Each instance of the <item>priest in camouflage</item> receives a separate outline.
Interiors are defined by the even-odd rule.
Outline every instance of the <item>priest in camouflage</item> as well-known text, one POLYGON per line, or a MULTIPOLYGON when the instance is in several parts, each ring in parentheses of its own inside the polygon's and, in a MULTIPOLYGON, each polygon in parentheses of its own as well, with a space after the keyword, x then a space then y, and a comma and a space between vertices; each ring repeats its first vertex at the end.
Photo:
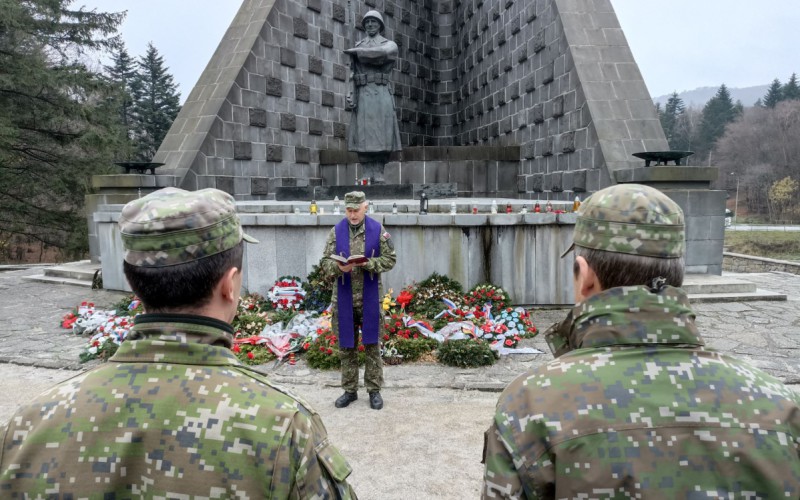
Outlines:
POLYGON ((574 251, 574 287, 576 304, 565 321, 544 333, 556 359, 515 379, 500 396, 492 424, 485 436, 483 498, 800 498, 800 397, 776 379, 746 363, 705 348, 682 285, 684 268, 684 221, 681 209, 661 192, 646 186, 625 183, 596 192, 580 207, 574 232, 574 251))
POLYGON ((190 192, 168 187, 125 205, 119 223, 124 249, 124 270, 130 284, 144 304, 146 313, 138 316, 128 338, 109 361, 54 387, 14 414, 3 434, 0 452, 0 498, 235 498, 239 499, 288 498, 356 498, 346 480, 352 469, 329 440, 320 417, 309 405, 269 381, 265 374, 241 364, 231 351, 233 331, 230 323, 236 312, 240 295, 243 242, 257 242, 243 233, 231 195, 214 189, 190 192))
POLYGON ((360 336, 365 352, 364 384, 368 392, 370 408, 377 410, 383 409, 383 399, 380 393, 384 381, 382 360, 380 352, 380 341, 383 336, 384 325, 380 299, 382 292, 381 274, 391 270, 396 262, 396 253, 391 235, 382 224, 366 215, 368 206, 365 193, 358 190, 345 194, 346 217, 332 228, 327 239, 321 266, 328 275, 336 279, 332 297, 332 330, 339 340, 341 367, 341 384, 344 392, 335 402, 335 407, 344 408, 356 400, 359 383, 358 354, 357 347, 360 336), (363 255, 369 259, 365 263, 343 265, 329 255, 363 255))

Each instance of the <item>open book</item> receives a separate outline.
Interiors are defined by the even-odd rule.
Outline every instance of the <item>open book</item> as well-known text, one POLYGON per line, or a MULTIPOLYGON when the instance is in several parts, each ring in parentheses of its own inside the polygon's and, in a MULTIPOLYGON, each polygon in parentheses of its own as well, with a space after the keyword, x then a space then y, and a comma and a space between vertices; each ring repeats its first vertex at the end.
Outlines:
POLYGON ((348 257, 340 256, 342 255, 331 254, 330 258, 341 263, 343 265, 356 264, 360 264, 365 263, 369 260, 365 255, 352 255, 348 257))

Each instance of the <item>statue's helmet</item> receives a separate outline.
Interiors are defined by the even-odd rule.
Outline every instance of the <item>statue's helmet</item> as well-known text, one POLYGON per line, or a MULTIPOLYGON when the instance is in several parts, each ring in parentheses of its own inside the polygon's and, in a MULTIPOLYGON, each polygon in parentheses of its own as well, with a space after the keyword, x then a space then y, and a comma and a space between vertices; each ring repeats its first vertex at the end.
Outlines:
POLYGON ((363 16, 361 24, 363 28, 366 20, 370 18, 378 20, 380 24, 380 32, 382 33, 385 28, 385 24, 381 15, 378 11, 374 10, 370 10, 363 16))

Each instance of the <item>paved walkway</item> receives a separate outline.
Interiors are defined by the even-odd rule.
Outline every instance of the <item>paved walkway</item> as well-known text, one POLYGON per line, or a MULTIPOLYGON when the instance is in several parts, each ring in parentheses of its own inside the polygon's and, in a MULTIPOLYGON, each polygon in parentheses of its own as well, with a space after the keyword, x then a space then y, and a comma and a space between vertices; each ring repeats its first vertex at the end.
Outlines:
MULTIPOLYGON (((729 276, 756 283, 759 288, 787 294, 789 298, 786 302, 765 301, 734 303, 696 303, 693 307, 698 316, 698 326, 709 347, 741 357, 788 383, 800 385, 800 276, 774 272, 753 274, 733 274, 729 276)), ((34 270, 0 272, 0 362, 47 368, 79 370, 88 367, 79 363, 78 356, 86 342, 85 338, 73 336, 59 326, 61 317, 83 301, 92 301, 99 307, 106 307, 123 298, 123 293, 64 285, 54 285, 25 281, 21 277, 39 272, 34 270)), ((427 387, 486 390, 500 390, 517 375, 529 368, 552 359, 545 343, 539 338, 524 341, 524 345, 541 349, 545 354, 506 356, 493 366, 482 369, 457 369, 434 363, 422 363, 386 367, 387 388, 412 388, 427 387)), ((276 381, 292 385, 320 384, 324 386, 338 386, 339 372, 324 372, 308 369, 301 360, 296 366, 283 365, 275 370, 273 362, 264 366, 276 381)), ((543 309, 533 312, 533 321, 541 330, 564 317, 565 310, 543 309)))
MULTIPOLYGON (((455 369, 430 362, 386 367, 385 407, 380 413, 370 409, 363 390, 360 399, 345 409, 334 409, 333 400, 340 395, 338 372, 324 372, 308 369, 301 360, 296 366, 264 366, 275 380, 303 397, 321 414, 332 442, 344 453, 354 470, 348 479, 361 499, 400 500, 419 499, 456 500, 479 497, 484 467, 480 464, 484 431, 488 428, 497 399, 496 392, 524 370, 552 359, 541 338, 523 342, 546 352, 541 355, 509 355, 488 369, 455 369)), ((65 285, 52 285, 22 281, 23 276, 39 271, 0 271, 0 426, 9 418, 14 409, 48 387, 92 365, 80 365, 78 358, 86 339, 72 336, 59 327, 60 318, 83 300, 92 301, 99 306, 107 306, 119 300, 124 294, 65 285)), ((800 276, 778 273, 736 275, 756 283, 759 288, 788 294, 788 302, 707 303, 695 304, 701 330, 710 346, 743 357, 800 389, 800 276)), ((533 319, 541 329, 564 317, 564 310, 535 310, 533 319)))

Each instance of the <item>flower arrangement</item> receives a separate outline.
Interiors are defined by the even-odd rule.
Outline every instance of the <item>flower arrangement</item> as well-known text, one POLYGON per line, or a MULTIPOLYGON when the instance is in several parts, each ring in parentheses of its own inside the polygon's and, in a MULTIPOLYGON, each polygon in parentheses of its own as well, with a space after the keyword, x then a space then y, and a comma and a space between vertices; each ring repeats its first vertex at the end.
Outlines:
POLYGON ((295 276, 281 276, 269 290, 267 295, 274 309, 279 310, 298 310, 302 308, 306 293, 302 287, 301 280, 295 276))
POLYGON ((448 340, 441 344, 437 353, 437 357, 438 361, 449 366, 461 367, 461 368, 485 366, 492 365, 499 357, 496 351, 492 350, 489 344, 476 339, 462 339, 458 340, 448 340))
POLYGON ((321 264, 317 264, 312 267, 312 271, 308 275, 306 280, 302 285, 305 293, 304 303, 306 310, 310 310, 320 312, 327 308, 331 302, 333 290, 334 280, 333 276, 328 275, 321 264))
MULTIPOLYGON (((449 343, 460 339, 476 342, 495 352, 503 353, 518 346, 521 339, 538 334, 529 312, 520 307, 510 307, 508 294, 501 288, 488 283, 476 286, 464 295, 458 282, 434 273, 427 280, 405 287, 395 298, 391 289, 382 297, 381 308, 384 315, 384 328, 381 334, 381 353, 388 364, 431 358, 431 353, 438 348, 440 361, 462 366, 479 366, 477 359, 487 360, 471 343, 449 343), (473 361, 453 361, 457 358, 473 361)), ((233 323, 235 333, 233 351, 242 362, 249 365, 263 364, 273 360, 294 359, 295 354, 303 354, 310 368, 335 369, 340 367, 338 337, 332 332, 329 312, 304 311, 310 291, 302 289, 299 277, 283 276, 277 280, 266 295, 251 293, 242 296, 233 323)), ((98 310, 92 302, 84 302, 61 318, 61 326, 75 333, 90 336, 80 360, 108 359, 126 338, 133 317, 143 311, 142 302, 132 295, 126 297, 108 311, 98 310)), ((360 362, 364 362, 363 345, 358 345, 360 362)))
POLYGON ((500 308, 505 308, 510 302, 509 294, 505 290, 500 287, 495 286, 491 284, 481 284, 474 287, 464 295, 464 304, 470 307, 482 308, 486 303, 491 303, 495 309, 500 308))
POLYGON ((432 275, 415 285, 413 296, 406 309, 421 317, 433 317, 442 311, 445 307, 442 302, 443 298, 449 299, 459 308, 463 299, 463 287, 459 282, 448 277, 434 272, 432 275))

